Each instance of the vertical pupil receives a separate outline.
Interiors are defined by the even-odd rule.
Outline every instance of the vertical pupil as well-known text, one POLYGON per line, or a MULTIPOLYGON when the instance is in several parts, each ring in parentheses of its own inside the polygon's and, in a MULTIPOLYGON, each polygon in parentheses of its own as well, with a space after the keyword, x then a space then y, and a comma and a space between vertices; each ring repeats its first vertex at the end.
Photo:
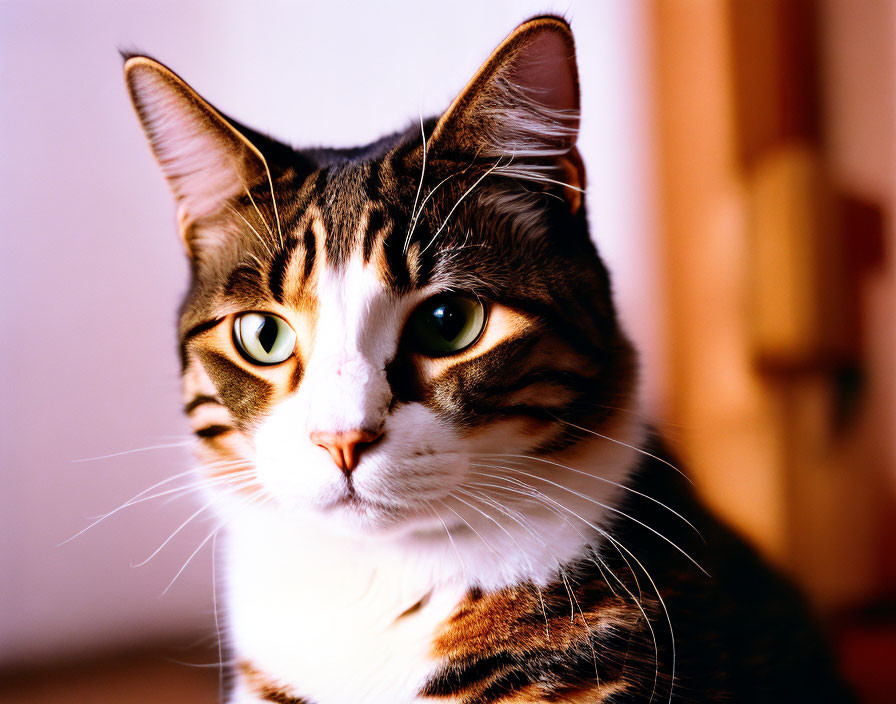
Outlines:
POLYGON ((459 335, 463 328, 465 321, 461 310, 446 303, 442 303, 433 310, 432 314, 439 334, 447 341, 452 341, 459 335))
POLYGON ((270 354, 278 335, 278 326, 275 320, 270 317, 265 317, 257 332, 257 337, 260 344, 266 353, 270 354))

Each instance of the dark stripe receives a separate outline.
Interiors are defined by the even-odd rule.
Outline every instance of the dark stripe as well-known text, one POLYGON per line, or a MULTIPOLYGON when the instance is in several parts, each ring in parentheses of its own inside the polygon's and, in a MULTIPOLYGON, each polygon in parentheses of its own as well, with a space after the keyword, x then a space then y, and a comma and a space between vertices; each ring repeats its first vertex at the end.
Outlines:
POLYGON ((411 278, 404 246, 405 235, 400 228, 394 228, 389 236, 384 239, 383 246, 388 276, 387 283, 395 292, 402 293, 409 291, 411 287, 411 278))
POLYGON ((587 376, 566 370, 552 369, 536 369, 524 373, 517 380, 501 386, 501 392, 513 392, 520 391, 534 384, 543 383, 560 386, 574 391, 586 392, 594 381, 587 376))
POLYGON ((370 168, 365 187, 368 197, 374 199, 379 197, 382 185, 382 170, 383 166, 381 160, 375 160, 370 163, 370 168))
POLYGON ((303 278, 303 282, 307 282, 311 274, 316 257, 316 240, 312 226, 309 224, 305 231, 303 240, 305 251, 304 255, 303 278))
POLYGON ((184 343, 196 336, 218 325, 224 318, 217 318, 215 319, 209 320, 199 324, 189 329, 183 336, 182 340, 184 343))
POLYGON ((223 402, 237 421, 245 423, 263 412, 273 396, 273 388, 271 383, 250 373, 220 353, 202 348, 197 348, 196 354, 218 391, 223 402))
POLYGON ((490 680, 508 668, 512 667, 519 657, 515 654, 502 651, 479 658, 474 658, 461 662, 454 663, 449 667, 438 673, 433 679, 429 680, 420 692, 421 696, 438 697, 452 697, 480 685, 485 681, 490 680))
POLYGON ((312 175, 308 185, 308 193, 309 199, 313 199, 320 195, 325 184, 329 177, 330 167, 325 167, 320 169, 312 175))
MULTIPOLYGON (((647 664, 651 678, 654 667, 653 639, 644 637, 644 625, 638 602, 621 599, 608 587, 604 575, 589 555, 565 567, 565 577, 538 588, 523 584, 461 603, 434 645, 444 664, 420 691, 420 696, 460 701, 464 704, 492 704, 510 701, 612 701, 613 692, 602 693, 600 688, 617 686, 620 692, 631 684, 626 680, 627 668, 647 664)), ((655 612, 655 606, 648 597, 642 608, 655 612)))
MULTIPOLYGON (((480 693, 474 696, 465 698, 465 704, 490 704, 506 698, 515 692, 540 680, 548 680, 548 674, 540 667, 531 668, 536 663, 531 663, 530 668, 515 668, 503 674, 495 681, 491 683, 480 693)), ((542 688, 549 689, 552 685, 545 683, 542 688)))
POLYGON ((267 276, 268 282, 268 286, 275 301, 282 304, 283 302, 283 288, 288 264, 291 260, 296 248, 298 244, 298 239, 291 235, 286 240, 283 247, 278 251, 271 262, 267 276))
POLYGON ((257 694, 262 701, 268 701, 280 704, 313 704, 310 700, 300 697, 293 697, 284 690, 282 686, 270 682, 265 675, 248 662, 241 662, 238 667, 244 678, 248 689, 257 694))
POLYGON ((476 695, 465 699, 465 704, 490 704, 504 700, 518 691, 537 684, 547 701, 558 698, 565 693, 583 693, 597 686, 621 681, 619 677, 610 679, 608 675, 600 676, 601 668, 598 664, 598 675, 595 675, 595 653, 587 642, 578 642, 565 650, 559 655, 545 653, 531 660, 523 666, 519 666, 500 675, 482 691, 476 695))
POLYGON ((205 404, 223 405, 219 399, 212 396, 200 394, 193 398, 184 408, 184 413, 189 414, 198 407, 205 404))
POLYGON ((233 427, 217 424, 212 425, 201 428, 195 431, 195 434, 201 438, 206 439, 212 439, 230 432, 235 429, 233 427))
POLYGON ((263 701, 275 702, 277 704, 311 704, 307 699, 294 697, 289 695, 282 690, 271 687, 265 687, 258 693, 263 701))

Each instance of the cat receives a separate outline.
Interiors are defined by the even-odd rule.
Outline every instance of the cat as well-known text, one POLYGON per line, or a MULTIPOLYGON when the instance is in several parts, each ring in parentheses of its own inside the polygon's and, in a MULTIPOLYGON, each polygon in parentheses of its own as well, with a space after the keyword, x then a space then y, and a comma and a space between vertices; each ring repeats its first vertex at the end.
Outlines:
POLYGON ((226 624, 232 668, 229 703, 311 704, 693 702, 851 702, 798 593, 697 502, 691 487, 637 411, 637 360, 613 307, 609 275, 589 235, 584 198, 585 170, 578 152, 579 86, 572 32, 563 18, 541 15, 522 24, 501 43, 444 113, 358 149, 294 149, 223 116, 168 68, 144 55, 125 56, 125 81, 140 121, 177 202, 178 224, 193 276, 179 316, 185 410, 195 433, 207 504, 223 524, 226 624))

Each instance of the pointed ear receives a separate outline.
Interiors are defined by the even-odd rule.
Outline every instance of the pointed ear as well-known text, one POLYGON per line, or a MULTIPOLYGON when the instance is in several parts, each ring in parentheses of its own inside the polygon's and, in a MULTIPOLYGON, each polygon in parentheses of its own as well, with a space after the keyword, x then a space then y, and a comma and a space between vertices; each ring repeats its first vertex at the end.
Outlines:
POLYGON ((569 25, 557 16, 535 17, 517 27, 495 50, 437 123, 430 141, 431 151, 459 152, 494 159, 507 158, 508 164, 499 168, 504 175, 536 181, 550 179, 566 183, 564 190, 573 212, 579 208, 584 182, 584 169, 575 147, 579 126, 580 100, 574 42, 569 25))
POLYGON ((178 223, 188 250, 193 255, 188 232, 197 221, 220 214, 228 200, 270 177, 266 159, 254 145, 178 76, 165 66, 147 57, 134 56, 127 59, 124 66, 125 77, 130 96, 156 158, 172 190, 178 205, 178 223))

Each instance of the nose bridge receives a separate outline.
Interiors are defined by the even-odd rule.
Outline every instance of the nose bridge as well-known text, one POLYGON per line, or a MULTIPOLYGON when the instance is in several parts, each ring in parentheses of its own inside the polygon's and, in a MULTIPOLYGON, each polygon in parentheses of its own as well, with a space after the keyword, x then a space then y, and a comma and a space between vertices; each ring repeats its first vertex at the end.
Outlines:
POLYGON ((376 348, 367 344, 369 322, 364 313, 367 306, 353 305, 340 285, 322 304, 313 348, 305 370, 303 388, 307 395, 307 423, 309 432, 342 432, 360 430, 375 432, 382 426, 391 396, 384 368, 385 360, 377 359, 376 348))
POLYGON ((378 369, 358 351, 348 351, 344 356, 329 359, 327 364, 318 370, 322 374, 317 381, 320 386, 317 401, 317 408, 312 408, 312 417, 319 429, 338 431, 357 429, 376 430, 382 423, 386 404, 390 395, 384 371, 378 369))

